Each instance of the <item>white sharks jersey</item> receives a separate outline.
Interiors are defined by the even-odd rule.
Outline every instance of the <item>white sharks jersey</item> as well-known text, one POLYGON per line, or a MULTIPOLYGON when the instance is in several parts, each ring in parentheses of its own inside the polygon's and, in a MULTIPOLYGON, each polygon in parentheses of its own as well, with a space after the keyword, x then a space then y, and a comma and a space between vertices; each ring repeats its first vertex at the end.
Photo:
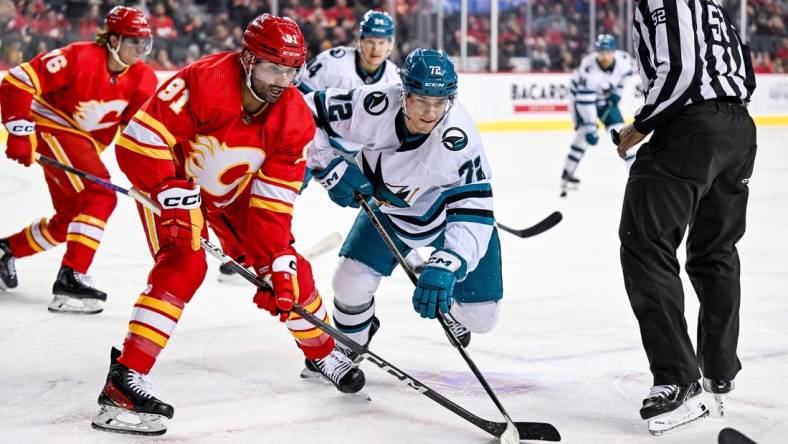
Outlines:
POLYGON ((427 246, 444 233, 444 244, 437 247, 451 249, 466 261, 469 272, 474 270, 486 252, 495 225, 492 202, 491 172, 480 137, 473 120, 460 103, 455 103, 429 135, 408 135, 400 100, 400 86, 365 86, 349 91, 333 88, 308 94, 304 98, 315 114, 318 129, 314 143, 308 150, 307 167, 323 170, 335 157, 342 156, 356 163, 375 188, 375 197, 396 234, 411 248, 427 246))
POLYGON ((340 46, 322 52, 307 64, 307 70, 303 73, 299 89, 304 93, 334 87, 332 88, 352 89, 367 84, 377 84, 400 83, 399 70, 395 64, 388 60, 384 61, 375 73, 367 74, 361 69, 356 48, 340 46))
POLYGON ((621 96, 621 91, 626 77, 634 75, 634 61, 626 51, 616 50, 614 54, 614 64, 608 69, 603 69, 597 61, 595 53, 586 55, 582 60, 579 67, 573 73, 570 91, 573 103, 573 112, 577 113, 578 126, 583 125, 595 125, 597 114, 597 108, 605 108, 607 100, 610 95, 616 95, 621 96))

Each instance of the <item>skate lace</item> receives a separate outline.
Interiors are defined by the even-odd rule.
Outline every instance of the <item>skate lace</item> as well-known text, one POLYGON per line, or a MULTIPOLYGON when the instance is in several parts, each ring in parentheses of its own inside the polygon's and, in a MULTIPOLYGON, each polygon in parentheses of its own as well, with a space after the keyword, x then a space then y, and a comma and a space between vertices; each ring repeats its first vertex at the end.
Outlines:
POLYGON ((127 380, 129 388, 135 393, 145 398, 153 398, 153 396, 150 392, 152 391, 152 386, 149 380, 142 374, 132 370, 129 370, 127 380))
POLYGON ((85 274, 78 272, 75 271, 74 274, 75 279, 81 284, 86 287, 91 289, 95 289, 93 282, 91 278, 85 274))
POLYGON ((667 399, 677 390, 678 386, 676 385, 656 385, 658 386, 653 386, 650 390, 648 398, 658 398, 667 399))
POLYGON ((340 351, 335 350, 323 359, 317 361, 318 366, 324 375, 336 383, 353 367, 352 362, 340 351))

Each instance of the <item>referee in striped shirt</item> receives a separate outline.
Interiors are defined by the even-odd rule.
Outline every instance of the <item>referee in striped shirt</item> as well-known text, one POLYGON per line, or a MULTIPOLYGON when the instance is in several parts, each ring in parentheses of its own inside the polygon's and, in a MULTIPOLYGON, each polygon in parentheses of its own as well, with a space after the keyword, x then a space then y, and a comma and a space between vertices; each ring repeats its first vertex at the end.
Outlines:
POLYGON ((617 143, 620 157, 652 132, 650 140, 641 147, 627 181, 619 230, 621 262, 626 289, 639 326, 654 384, 639 413, 654 434, 660 434, 707 415, 708 408, 700 401, 701 386, 698 381, 703 377, 703 388, 715 394, 720 409, 723 395, 733 389, 733 381, 741 366, 736 351, 739 331, 740 267, 736 244, 744 233, 749 181, 756 156, 756 128, 745 107, 756 85, 748 51, 717 0, 639 0, 635 12, 633 30, 646 102, 635 115, 634 123, 623 128, 617 143), (684 317, 684 299, 676 251, 688 227, 686 269, 700 302, 696 352, 693 348, 684 317))

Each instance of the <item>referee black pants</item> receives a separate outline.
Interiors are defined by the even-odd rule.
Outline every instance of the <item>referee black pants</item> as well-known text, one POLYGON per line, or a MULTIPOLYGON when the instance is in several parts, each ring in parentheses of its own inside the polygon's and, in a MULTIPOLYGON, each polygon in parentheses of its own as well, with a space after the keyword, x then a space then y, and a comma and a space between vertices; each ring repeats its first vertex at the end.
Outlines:
POLYGON ((627 182, 619 231, 621 246, 620 254, 625 286, 637 320, 655 384, 687 384, 700 378, 699 366, 706 378, 732 380, 741 368, 737 355, 740 297, 740 266, 736 243, 744 233, 749 180, 753 170, 756 151, 756 130, 746 108, 739 104, 719 101, 707 101, 685 107, 666 124, 655 131, 650 140, 641 147, 627 182), (684 315, 684 298, 676 251, 688 227, 686 268, 700 303, 698 318, 697 353, 693 350, 684 315))

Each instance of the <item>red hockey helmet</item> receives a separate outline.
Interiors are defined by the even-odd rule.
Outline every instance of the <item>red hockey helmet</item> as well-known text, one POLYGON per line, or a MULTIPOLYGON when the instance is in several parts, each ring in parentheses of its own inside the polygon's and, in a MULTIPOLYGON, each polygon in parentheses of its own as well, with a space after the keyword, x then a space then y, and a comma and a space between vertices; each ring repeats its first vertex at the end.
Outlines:
POLYGON ((243 47, 257 58, 276 64, 292 67, 299 68, 304 64, 306 57, 306 49, 305 40, 299 26, 291 18, 274 16, 266 13, 257 17, 248 24, 243 36, 243 47))
POLYGON ((150 24, 147 19, 141 11, 133 8, 122 6, 116 6, 108 13, 105 19, 105 26, 108 31, 118 35, 136 38, 152 36, 150 24))

